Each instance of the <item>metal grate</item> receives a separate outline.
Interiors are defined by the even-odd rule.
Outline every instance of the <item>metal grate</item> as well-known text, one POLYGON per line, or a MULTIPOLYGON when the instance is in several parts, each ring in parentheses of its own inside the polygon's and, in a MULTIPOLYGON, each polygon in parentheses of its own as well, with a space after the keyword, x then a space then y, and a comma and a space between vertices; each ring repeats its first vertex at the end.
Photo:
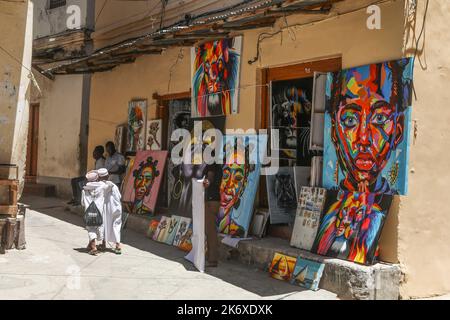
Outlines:
POLYGON ((66 5, 66 0, 49 0, 49 9, 52 9, 64 6, 66 5))

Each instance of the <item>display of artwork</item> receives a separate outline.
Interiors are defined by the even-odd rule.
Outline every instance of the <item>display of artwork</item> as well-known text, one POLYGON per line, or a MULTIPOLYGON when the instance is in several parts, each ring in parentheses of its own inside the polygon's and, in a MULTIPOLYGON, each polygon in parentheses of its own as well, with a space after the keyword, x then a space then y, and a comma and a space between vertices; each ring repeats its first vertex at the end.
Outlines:
POLYGON ((122 201, 131 203, 131 212, 140 214, 147 213, 154 214, 155 207, 167 157, 167 151, 139 151, 136 155, 133 166, 131 170, 131 175, 124 189, 122 201))
MULTIPOLYGON (((169 205, 170 211, 176 213, 181 216, 192 216, 192 183, 191 179, 195 176, 197 178, 202 178, 202 170, 206 168, 206 164, 193 164, 194 156, 193 158, 194 144, 191 144, 191 161, 186 164, 182 163, 175 166, 172 164, 170 173, 173 180, 169 185, 169 189, 172 183, 171 195, 170 206, 169 205)), ((221 116, 205 118, 198 118, 194 121, 201 121, 202 129, 202 133, 209 129, 217 129, 223 132, 225 125, 225 117, 221 116)), ((191 134, 193 137, 193 130, 191 130, 191 134)), ((205 145, 208 143, 205 139, 205 145)))
POLYGON ((146 146, 146 150, 161 150, 162 134, 162 121, 163 120, 160 119, 156 120, 148 120, 147 123, 146 146))
POLYGON ((159 222, 159 221, 155 219, 150 221, 149 227, 147 231, 147 237, 153 239, 153 237, 158 228, 159 222))
POLYGON ((294 257, 289 256, 279 253, 275 253, 270 266, 269 271, 271 277, 279 280, 288 281, 291 279, 297 259, 294 257))
POLYGON ((167 237, 165 242, 170 245, 172 245, 174 241, 178 228, 179 223, 182 217, 174 215, 170 218, 167 233, 167 237))
POLYGON ((281 81, 272 82, 271 87, 270 125, 271 133, 271 148, 278 150, 278 157, 282 159, 295 159, 298 166, 311 166, 311 157, 318 153, 315 151, 311 151, 309 147, 310 143, 311 112, 312 106, 311 101, 312 97, 313 77, 293 80, 281 81), (278 138, 275 134, 276 129, 278 133, 278 138))
POLYGON ((238 95, 242 42, 242 36, 222 39, 205 42, 191 49, 191 59, 192 113, 192 117, 199 117, 234 114, 238 112, 238 95))
POLYGON ((124 150, 125 140, 126 142, 127 125, 120 125, 116 127, 114 142, 115 147, 117 152, 119 153, 123 153, 124 150))
POLYGON ((142 150, 145 150, 145 144, 147 111, 147 100, 135 100, 129 102, 128 115, 128 124, 127 143, 126 152, 134 152, 142 150))
POLYGON ((166 216, 162 216, 160 220, 154 233, 152 239, 156 241, 158 241, 159 238, 163 236, 162 233, 164 233, 166 228, 167 228, 167 220, 170 219, 170 218, 166 216))
POLYGON ((270 224, 290 223, 294 222, 297 205, 297 199, 295 182, 294 169, 293 167, 280 167, 275 175, 266 175, 266 182, 268 197, 270 216, 270 224))
POLYGON ((183 239, 185 238, 185 236, 187 233, 191 224, 191 218, 181 217, 177 227, 176 232, 173 243, 172 242, 173 245, 178 247, 183 239))
POLYGON ((292 276, 291 281, 292 284, 296 284, 302 287, 315 291, 319 289, 319 285, 325 265, 326 264, 322 263, 298 257, 295 266, 292 276))
POLYGON ((225 163, 223 167, 223 174, 220 186, 220 191, 221 205, 217 220, 218 229, 220 233, 227 234, 236 237, 246 237, 252 217, 254 207, 254 203, 259 182, 261 166, 261 161, 264 156, 267 143, 267 135, 227 135, 224 143, 226 150, 225 163))
POLYGON ((367 65, 348 69, 328 74, 326 91, 327 97, 325 118, 323 183, 326 189, 339 187, 345 190, 352 191, 397 194, 407 194, 407 183, 409 148, 409 135, 411 124, 411 99, 413 76, 413 58, 405 58, 399 60, 367 65))
POLYGON ((177 247, 182 250, 186 252, 190 252, 192 249, 192 243, 193 227, 191 222, 186 232, 181 237, 177 247))
POLYGON ((322 255, 343 259, 363 264, 373 264, 382 228, 392 202, 393 195, 371 193, 328 190, 324 209, 324 213, 312 248, 312 252, 322 255))
POLYGON ((295 247, 310 251, 313 245, 319 226, 321 216, 326 198, 326 189, 320 188, 302 187, 298 199, 297 211, 290 244, 295 247))

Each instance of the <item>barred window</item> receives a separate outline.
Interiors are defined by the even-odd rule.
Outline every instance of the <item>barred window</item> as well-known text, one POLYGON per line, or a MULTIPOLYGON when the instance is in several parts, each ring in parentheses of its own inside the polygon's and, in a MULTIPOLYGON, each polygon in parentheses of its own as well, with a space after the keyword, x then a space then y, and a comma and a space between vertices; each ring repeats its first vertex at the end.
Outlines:
POLYGON ((49 9, 52 9, 64 6, 66 5, 66 0, 50 0, 49 3, 49 9))

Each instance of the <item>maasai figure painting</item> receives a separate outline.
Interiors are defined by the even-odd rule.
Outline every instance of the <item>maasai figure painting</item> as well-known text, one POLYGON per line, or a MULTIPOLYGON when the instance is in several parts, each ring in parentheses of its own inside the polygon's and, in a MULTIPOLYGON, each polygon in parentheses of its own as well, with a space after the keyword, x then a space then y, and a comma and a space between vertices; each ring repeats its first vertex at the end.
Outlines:
POLYGON ((290 223, 294 222, 297 205, 297 199, 295 182, 294 167, 280 167, 275 175, 266 175, 266 182, 268 197, 270 217, 270 224, 290 223))
POLYGON ((131 202, 131 212, 139 214, 149 213, 154 214, 155 207, 167 157, 167 151, 139 151, 136 155, 130 176, 125 187, 123 197, 123 202, 131 202))
POLYGON ((238 95, 242 41, 242 36, 232 38, 228 38, 210 41, 204 43, 191 49, 192 101, 192 116, 195 117, 236 114, 238 111, 238 95))
POLYGON ((174 239, 172 243, 175 246, 179 246, 182 240, 188 231, 191 224, 191 218, 181 217, 179 222, 176 228, 176 234, 174 239))
POLYGON ((292 284, 296 284, 302 287, 315 291, 319 289, 319 285, 320 281, 325 265, 326 264, 314 261, 298 257, 295 266, 292 276, 291 281, 292 284))
POLYGON ((272 278, 285 281, 289 281, 291 279, 297 259, 293 257, 278 253, 275 253, 269 270, 272 278))
POLYGON ((409 139, 411 116, 411 99, 413 74, 413 58, 405 58, 398 60, 352 68, 329 74, 327 80, 324 143, 323 182, 325 188, 329 189, 338 187, 345 190, 352 191, 397 194, 405 195, 407 191, 407 177, 409 150, 409 139))
POLYGON ((142 150, 145 150, 146 121, 147 117, 147 100, 137 100, 129 102, 128 115, 128 124, 127 145, 126 152, 134 152, 142 150))
POLYGON ((220 186, 220 210, 217 219, 218 230, 220 233, 227 234, 234 237, 246 237, 249 229, 254 207, 254 203, 259 182, 261 168, 267 142, 267 135, 226 135, 224 145, 226 149, 225 160, 222 179, 220 186))
POLYGON ((192 223, 191 223, 185 233, 181 237, 179 242, 177 246, 180 249, 186 252, 188 252, 192 250, 192 242, 193 228, 192 223))
POLYGON ((382 228, 392 202, 393 196, 388 194, 378 194, 370 193, 327 190, 327 197, 324 208, 324 213, 312 248, 312 252, 322 255, 334 257, 368 265, 373 263, 375 257, 382 228))
POLYGON ((174 215, 170 218, 168 229, 167 232, 167 237, 165 242, 170 245, 172 245, 174 241, 177 231, 179 223, 182 217, 174 215))
POLYGON ((160 236, 161 233, 164 232, 166 231, 164 231, 167 227, 167 220, 170 218, 166 216, 162 216, 157 226, 156 230, 153 234, 153 240, 157 241, 160 236))
POLYGON ((146 146, 146 150, 161 150, 162 130, 162 121, 163 120, 160 119, 156 120, 148 120, 147 123, 146 146))

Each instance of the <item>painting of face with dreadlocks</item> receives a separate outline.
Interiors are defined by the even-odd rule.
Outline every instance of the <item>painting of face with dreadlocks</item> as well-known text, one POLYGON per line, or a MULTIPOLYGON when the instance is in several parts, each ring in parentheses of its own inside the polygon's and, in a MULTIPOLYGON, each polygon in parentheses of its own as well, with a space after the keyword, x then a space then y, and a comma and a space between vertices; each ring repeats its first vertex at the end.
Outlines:
POLYGON ((155 207, 161 182, 162 174, 165 166, 167 155, 167 151, 141 151, 137 153, 132 170, 132 178, 127 181, 122 201, 131 203, 131 209, 133 213, 141 214, 148 213, 154 214, 155 207))
POLYGON ((386 62, 348 69, 328 74, 326 93, 326 106, 324 140, 324 188, 339 188, 350 191, 398 194, 407 194, 407 171, 408 163, 412 81, 413 60, 409 58, 386 62))
POLYGON ((146 133, 145 128, 147 113, 147 100, 141 100, 139 101, 132 101, 129 103, 128 114, 128 125, 127 146, 126 151, 133 152, 145 149, 145 137, 146 133))
POLYGON ((227 234, 236 237, 245 237, 248 231, 254 207, 254 203, 259 182, 260 175, 262 154, 267 142, 267 136, 263 135, 258 136, 254 135, 246 136, 225 136, 225 163, 223 167, 223 174, 220 186, 220 207, 219 214, 217 218, 218 229, 220 233, 227 234))
POLYGON ((238 91, 242 41, 242 37, 234 37, 206 42, 191 49, 192 89, 192 117, 199 117, 234 114, 238 112, 238 91))

